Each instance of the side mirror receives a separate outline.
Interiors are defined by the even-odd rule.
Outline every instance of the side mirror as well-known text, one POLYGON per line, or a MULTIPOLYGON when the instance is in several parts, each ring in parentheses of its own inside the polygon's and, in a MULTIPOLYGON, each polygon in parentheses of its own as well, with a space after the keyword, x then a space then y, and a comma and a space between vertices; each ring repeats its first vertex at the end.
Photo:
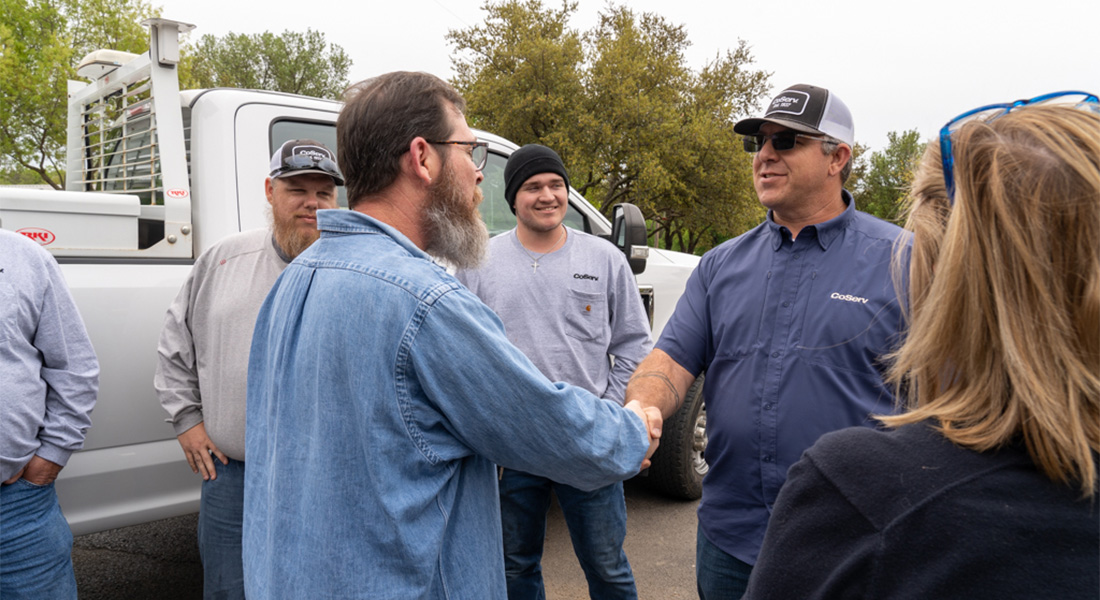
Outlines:
POLYGON ((645 270, 649 252, 647 244, 647 233, 645 220, 639 208, 629 203, 622 203, 613 206, 611 242, 617 247, 624 252, 634 274, 639 274, 645 270))

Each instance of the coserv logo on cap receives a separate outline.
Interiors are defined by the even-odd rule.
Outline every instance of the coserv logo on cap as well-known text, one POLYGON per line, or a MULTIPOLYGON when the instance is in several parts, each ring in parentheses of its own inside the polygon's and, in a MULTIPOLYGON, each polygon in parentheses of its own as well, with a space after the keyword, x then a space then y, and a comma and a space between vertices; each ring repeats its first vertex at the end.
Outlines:
POLYGON ((803 114, 807 105, 809 98, 809 94, 801 91, 793 90, 786 90, 776 97, 772 102, 766 114, 779 113, 783 113, 797 115, 803 114))
POLYGON ((292 149, 292 154, 297 155, 305 155, 321 159, 329 159, 331 158, 330 154, 323 149, 316 146, 299 146, 292 149))

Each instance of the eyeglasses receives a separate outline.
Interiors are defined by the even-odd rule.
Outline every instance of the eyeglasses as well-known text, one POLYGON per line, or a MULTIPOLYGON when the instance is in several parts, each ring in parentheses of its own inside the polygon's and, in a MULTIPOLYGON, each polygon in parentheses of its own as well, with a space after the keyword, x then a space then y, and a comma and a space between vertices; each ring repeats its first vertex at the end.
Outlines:
POLYGON ((784 131, 770 135, 765 135, 761 134, 744 136, 742 138, 744 150, 749 153, 756 153, 761 151, 768 140, 771 141, 773 148, 776 152, 790 150, 795 147, 797 138, 801 137, 806 139, 822 141, 830 141, 825 138, 789 131, 784 131))
POLYGON ((332 174, 339 174, 340 172, 337 165, 334 161, 327 157, 305 154, 298 154, 284 158, 282 162, 282 167, 276 170, 272 176, 279 176, 294 171, 314 168, 318 168, 332 174))
POLYGON ((1019 100, 1010 103, 990 104, 967 111, 946 123, 940 130, 940 149, 947 195, 953 206, 955 188, 953 174, 953 160, 951 136, 965 124, 976 120, 988 123, 1018 108, 1057 100, 1078 107, 1100 112, 1100 106, 1097 95, 1079 91, 1062 91, 1042 95, 1026 100, 1019 100))
POLYGON ((475 166, 478 171, 482 170, 487 161, 488 149, 488 145, 486 142, 470 141, 435 141, 427 140, 429 144, 448 145, 456 145, 469 146, 471 149, 469 155, 475 166))

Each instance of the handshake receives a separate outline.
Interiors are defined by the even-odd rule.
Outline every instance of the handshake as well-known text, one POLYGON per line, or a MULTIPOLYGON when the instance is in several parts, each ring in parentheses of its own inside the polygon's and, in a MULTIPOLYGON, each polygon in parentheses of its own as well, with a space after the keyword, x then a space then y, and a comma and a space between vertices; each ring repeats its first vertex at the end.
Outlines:
POLYGON ((651 458, 659 445, 659 441, 663 420, 661 412, 658 408, 651 406, 643 408, 642 404, 636 400, 632 400, 624 405, 624 408, 633 412, 640 417, 645 425, 649 440, 649 447, 640 468, 642 471, 651 465, 651 458))

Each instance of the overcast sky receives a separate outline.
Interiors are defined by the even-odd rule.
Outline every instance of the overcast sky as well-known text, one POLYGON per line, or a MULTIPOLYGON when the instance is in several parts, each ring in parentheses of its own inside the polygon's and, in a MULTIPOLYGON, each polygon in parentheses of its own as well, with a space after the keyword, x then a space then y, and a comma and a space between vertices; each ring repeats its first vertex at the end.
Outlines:
MULTIPOLYGON (((1005 102, 1063 89, 1080 89, 1100 94, 1100 0, 955 0, 826 2, 802 0, 740 2, 725 0, 632 0, 626 3, 637 12, 654 12, 672 23, 684 25, 692 44, 686 59, 695 70, 744 39, 751 46, 756 68, 771 72, 771 95, 796 82, 828 87, 849 105, 855 120, 856 140, 878 150, 886 146, 888 132, 917 128, 926 139, 932 137, 943 123, 965 110, 989 103, 1005 102)), ((445 39, 446 32, 483 23, 482 0, 405 0, 350 3, 275 0, 238 2, 223 0, 150 0, 163 8, 163 16, 197 25, 191 35, 299 31, 310 28, 324 32, 327 40, 343 47, 353 61, 349 76, 352 82, 392 70, 421 70, 450 79, 452 48, 445 39)), ((570 25, 583 31, 593 28, 605 1, 581 0, 570 25)))

